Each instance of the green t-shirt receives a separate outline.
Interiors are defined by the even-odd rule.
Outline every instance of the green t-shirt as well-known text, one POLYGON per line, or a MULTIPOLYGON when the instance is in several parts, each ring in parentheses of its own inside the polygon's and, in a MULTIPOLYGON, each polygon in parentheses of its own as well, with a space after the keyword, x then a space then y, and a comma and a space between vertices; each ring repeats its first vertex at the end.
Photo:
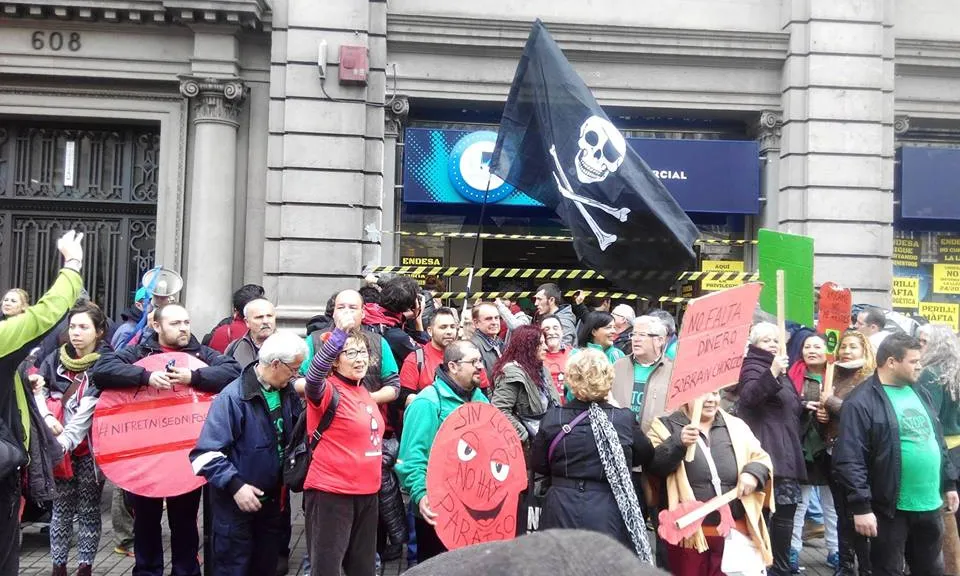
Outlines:
POLYGON ((639 417, 641 410, 645 389, 649 379, 654 370, 656 364, 645 365, 633 362, 634 383, 630 408, 639 417))
POLYGON ((936 431, 927 411, 919 397, 911 386, 900 387, 884 385, 883 389, 890 400, 898 419, 901 448, 901 478, 897 504, 897 510, 913 512, 926 512, 939 509, 943 504, 941 492, 941 453, 936 431))
POLYGON ((268 408, 270 418, 274 423, 276 429, 278 442, 278 456, 282 464, 284 445, 284 430, 282 412, 280 391, 271 387, 260 387, 268 408))

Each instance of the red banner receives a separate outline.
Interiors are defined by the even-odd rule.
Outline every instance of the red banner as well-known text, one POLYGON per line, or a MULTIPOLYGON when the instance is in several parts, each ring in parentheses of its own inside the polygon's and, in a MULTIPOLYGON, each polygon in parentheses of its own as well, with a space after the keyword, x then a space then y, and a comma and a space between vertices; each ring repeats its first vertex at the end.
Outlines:
POLYGON ((819 290, 819 316, 816 330, 825 336, 828 359, 833 362, 843 333, 849 328, 851 323, 852 295, 850 289, 843 289, 834 282, 825 282, 819 290))
POLYGON ((690 302, 684 317, 679 337, 677 351, 665 409, 671 411, 703 395, 737 383, 754 313, 762 287, 761 283, 749 283, 741 286, 714 293, 690 302))
POLYGON ((527 486, 526 463, 520 439, 512 425, 500 411, 488 404, 473 402, 460 406, 445 419, 436 436, 431 450, 427 471, 427 497, 430 508, 438 515, 436 531, 441 541, 450 550, 478 543, 511 539, 516 536, 519 495, 527 486))
MULTIPOLYGON (((203 485, 204 478, 193 473, 188 456, 199 435, 214 395, 196 390, 192 387, 179 385, 169 390, 160 390, 150 386, 103 391, 96 407, 92 424, 93 444, 96 461, 106 476, 118 486, 134 494, 151 497, 169 497, 187 493, 203 485)), ((202 361, 186 353, 178 352, 148 356, 135 364, 151 371, 164 371, 168 363, 173 361, 177 367, 186 367, 193 370, 207 366, 202 361)))

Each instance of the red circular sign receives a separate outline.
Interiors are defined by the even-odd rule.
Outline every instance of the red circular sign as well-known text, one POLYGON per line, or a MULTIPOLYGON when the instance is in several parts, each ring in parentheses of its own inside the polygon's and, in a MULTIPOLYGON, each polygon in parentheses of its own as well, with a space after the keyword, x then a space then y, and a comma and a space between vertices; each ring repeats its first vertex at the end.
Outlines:
POLYGON ((499 410, 486 403, 471 402, 458 407, 443 422, 433 443, 427 469, 427 492, 428 504, 437 517, 436 531, 440 539, 449 550, 484 542, 513 539, 516 535, 519 494, 527 487, 527 474, 524 454, 519 436, 513 426, 499 410))
MULTIPOLYGON (((214 395, 186 386, 179 385, 169 390, 161 390, 148 386, 103 391, 97 405, 92 423, 93 448, 97 464, 111 481, 128 492, 147 497, 172 497, 192 491, 205 483, 205 478, 194 474, 188 456, 199 435, 214 395)), ((176 352, 148 356, 135 364, 151 371, 163 371, 172 360, 177 367, 185 367, 194 370, 208 365, 188 353, 176 352)))

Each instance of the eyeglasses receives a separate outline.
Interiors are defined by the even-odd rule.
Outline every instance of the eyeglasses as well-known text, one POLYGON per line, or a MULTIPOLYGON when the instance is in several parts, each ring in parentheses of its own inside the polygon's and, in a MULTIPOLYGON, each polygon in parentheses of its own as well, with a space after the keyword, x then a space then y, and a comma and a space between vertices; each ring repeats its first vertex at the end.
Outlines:
POLYGON ((367 358, 369 355, 368 351, 364 349, 351 349, 342 351, 342 354, 349 360, 355 360, 358 356, 360 357, 367 358))
POLYGON ((470 360, 464 360, 456 361, 456 363, 461 364, 471 364, 475 366, 483 366, 483 362, 481 357, 476 359, 470 360))
POLYGON ((278 360, 279 364, 285 367, 289 371, 293 374, 299 373, 298 372, 300 368, 300 364, 295 364, 291 365, 278 360))

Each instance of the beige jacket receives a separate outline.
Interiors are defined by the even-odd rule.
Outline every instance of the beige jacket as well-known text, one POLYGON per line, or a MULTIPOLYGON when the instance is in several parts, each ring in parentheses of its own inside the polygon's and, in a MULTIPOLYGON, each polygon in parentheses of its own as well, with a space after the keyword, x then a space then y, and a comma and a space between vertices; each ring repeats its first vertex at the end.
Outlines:
MULTIPOLYGON (((755 462, 763 464, 772 473, 761 492, 755 492, 741 500, 746 513, 746 519, 751 539, 760 551, 766 566, 772 565, 773 559, 769 535, 762 513, 765 506, 773 512, 775 508, 773 497, 773 465, 770 456, 763 450, 759 441, 753 434, 745 422, 721 410, 734 449, 738 471, 742 471, 746 463, 755 462)), ((675 472, 665 479, 668 509, 675 509, 680 502, 696 501, 686 473, 685 465, 680 465, 675 472)), ((658 417, 653 422, 648 436, 655 448, 670 438, 670 432, 658 417)), ((701 529, 696 534, 680 543, 682 547, 694 549, 702 553, 708 549, 707 541, 701 529)))
MULTIPOLYGON (((663 355, 650 376, 645 389, 640 415, 641 428, 644 433, 648 432, 654 419, 665 414, 665 405, 671 376, 673 368, 673 362, 663 355)), ((614 362, 615 377, 612 389, 613 397, 621 407, 630 408, 634 386, 634 368, 632 356, 629 356, 614 362)))

